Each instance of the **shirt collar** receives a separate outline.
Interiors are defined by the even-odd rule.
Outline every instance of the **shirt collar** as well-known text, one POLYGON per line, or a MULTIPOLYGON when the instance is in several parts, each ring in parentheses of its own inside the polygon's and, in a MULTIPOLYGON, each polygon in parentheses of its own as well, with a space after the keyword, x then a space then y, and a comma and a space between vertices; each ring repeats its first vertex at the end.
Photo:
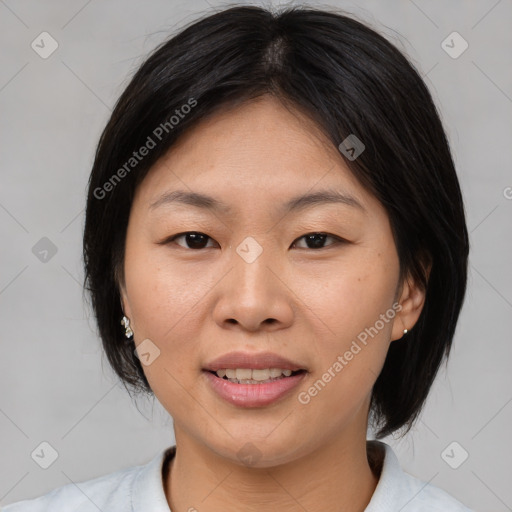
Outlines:
POLYGON ((405 505, 401 503, 400 488, 400 484, 405 480, 405 474, 401 468, 399 461, 391 447, 385 443, 374 440, 367 442, 368 449, 380 453, 381 461, 383 456, 382 467, 378 483, 370 501, 364 512, 382 512, 388 510, 393 511, 400 510, 405 505))
POLYGON ((142 467, 136 476, 133 483, 131 497, 132 512, 171 512, 165 494, 162 473, 165 463, 171 459, 175 454, 176 446, 172 446, 157 454, 149 463, 142 467))

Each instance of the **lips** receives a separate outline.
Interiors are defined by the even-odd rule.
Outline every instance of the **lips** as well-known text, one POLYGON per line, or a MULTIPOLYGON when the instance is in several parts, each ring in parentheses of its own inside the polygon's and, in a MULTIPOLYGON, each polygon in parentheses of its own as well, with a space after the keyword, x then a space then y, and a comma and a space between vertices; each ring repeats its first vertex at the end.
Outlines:
POLYGON ((307 372, 303 365, 273 353, 268 352, 253 354, 238 352, 233 352, 219 357, 207 364, 203 369, 208 385, 217 395, 233 405, 240 407, 263 407, 271 404, 285 397, 301 382, 307 372))
POLYGON ((208 371, 215 372, 218 370, 227 369, 259 369, 276 368, 294 371, 302 370, 306 370, 305 366, 299 363, 270 352, 253 353, 239 352, 232 352, 216 358, 204 366, 203 369, 208 371))
POLYGON ((247 408, 264 407, 279 401, 290 395, 291 391, 296 388, 306 375, 305 371, 293 374, 289 377, 283 377, 270 382, 246 384, 240 383, 234 383, 219 377, 215 373, 208 371, 203 371, 204 375, 210 389, 214 392, 216 396, 237 407, 247 408))

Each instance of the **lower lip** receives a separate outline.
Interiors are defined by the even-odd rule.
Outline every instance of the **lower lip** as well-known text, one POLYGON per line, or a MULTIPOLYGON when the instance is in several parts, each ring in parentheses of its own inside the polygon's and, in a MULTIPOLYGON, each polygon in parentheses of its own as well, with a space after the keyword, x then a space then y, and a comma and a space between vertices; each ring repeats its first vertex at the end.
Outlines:
POLYGON ((283 397, 296 387, 305 376, 306 372, 302 372, 292 376, 283 378, 270 382, 259 384, 239 384, 231 382, 216 375, 208 371, 204 371, 210 385, 217 394, 231 404, 241 407, 262 407, 273 403, 283 397))

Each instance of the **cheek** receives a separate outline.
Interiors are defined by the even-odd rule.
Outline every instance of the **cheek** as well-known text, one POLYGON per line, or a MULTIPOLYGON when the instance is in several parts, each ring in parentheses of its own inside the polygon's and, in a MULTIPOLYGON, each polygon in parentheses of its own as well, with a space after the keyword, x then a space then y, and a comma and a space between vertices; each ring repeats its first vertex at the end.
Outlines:
POLYGON ((185 271, 175 264, 171 264, 171 259, 165 256, 165 248, 147 250, 142 247, 135 247, 126 253, 125 266, 126 284, 132 312, 139 332, 147 337, 153 337, 164 342, 167 334, 171 335, 173 326, 180 320, 186 320, 187 315, 193 313, 195 305, 198 304, 208 289, 208 282, 203 278, 194 278, 195 273, 193 267, 189 266, 185 271))
POLYGON ((354 256, 334 265, 326 266, 321 274, 316 274, 314 278, 305 275, 302 288, 304 302, 324 325, 324 329, 327 335, 327 339, 333 339, 342 342, 355 337, 364 329, 374 324, 392 305, 398 278, 398 260, 393 251, 385 253, 381 251, 367 250, 369 251, 354 251, 354 256))
POLYGON ((333 277, 323 289, 323 293, 310 293, 310 305, 318 334, 315 338, 315 353, 312 379, 301 397, 306 406, 314 408, 318 417, 324 418, 324 428, 335 431, 356 414, 369 397, 374 383, 384 363, 389 346, 393 320, 396 314, 393 304, 395 288, 398 277, 398 260, 394 260, 393 251, 385 258, 379 253, 368 252, 365 257, 356 258, 333 277), (339 414, 332 414, 333 409, 339 414))
POLYGON ((133 247, 126 253, 125 264, 126 285, 134 323, 134 331, 137 344, 148 338, 161 350, 158 357, 150 366, 142 366, 154 393, 158 395, 160 388, 173 389, 173 393, 178 392, 179 385, 171 377, 177 378, 178 382, 188 381, 197 371, 197 359, 193 357, 197 350, 196 341, 201 338, 198 331, 206 321, 203 304, 210 288, 215 285, 216 279, 210 283, 206 277, 196 278, 193 267, 188 266, 186 272, 175 264, 170 265, 170 258, 165 256, 165 248, 154 248, 133 247))
POLYGON ((393 246, 387 246, 387 251, 382 250, 382 244, 379 250, 371 249, 357 251, 353 258, 348 258, 341 264, 330 270, 331 277, 328 281, 321 276, 317 276, 316 282, 326 283, 321 289, 309 294, 308 304, 314 313, 312 317, 319 333, 315 343, 315 378, 321 380, 317 387, 322 388, 322 398, 317 403, 316 407, 323 408, 342 400, 348 410, 355 411, 368 395, 384 363, 390 342, 391 331, 396 312, 392 306, 399 273, 399 262, 393 246), (327 383, 324 388, 322 383, 327 383))
POLYGON ((140 247, 131 247, 126 253, 125 264, 126 285, 135 326, 134 330, 137 344, 149 338, 160 350, 158 357, 149 365, 143 365, 143 370, 153 392, 167 410, 179 415, 180 404, 187 404, 190 400, 189 392, 194 388, 197 371, 197 360, 194 356, 197 349, 195 340, 199 340, 198 330, 205 320, 202 316, 201 304, 209 288, 205 279, 195 279, 193 270, 185 272, 165 257, 165 250, 140 247))

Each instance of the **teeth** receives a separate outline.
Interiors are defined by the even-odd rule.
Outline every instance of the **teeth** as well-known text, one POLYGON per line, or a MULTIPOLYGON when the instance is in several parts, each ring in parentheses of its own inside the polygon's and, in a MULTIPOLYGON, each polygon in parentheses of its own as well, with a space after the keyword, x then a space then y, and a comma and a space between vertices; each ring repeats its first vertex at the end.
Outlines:
POLYGON ((286 369, 271 368, 269 369, 220 369, 216 371, 217 376, 221 378, 226 377, 230 380, 232 379, 240 381, 257 381, 259 382, 271 379, 281 378, 283 376, 288 377, 292 375, 292 370, 286 369))
MULTIPOLYGON (((267 380, 270 378, 270 369, 253 369, 251 373, 251 378, 254 380, 260 381, 267 380)), ((275 376, 279 378, 280 375, 275 376)), ((238 375, 238 370, 237 373, 238 375)))
POLYGON ((241 380, 248 380, 252 378, 252 370, 250 369, 236 369, 236 379, 241 380))

